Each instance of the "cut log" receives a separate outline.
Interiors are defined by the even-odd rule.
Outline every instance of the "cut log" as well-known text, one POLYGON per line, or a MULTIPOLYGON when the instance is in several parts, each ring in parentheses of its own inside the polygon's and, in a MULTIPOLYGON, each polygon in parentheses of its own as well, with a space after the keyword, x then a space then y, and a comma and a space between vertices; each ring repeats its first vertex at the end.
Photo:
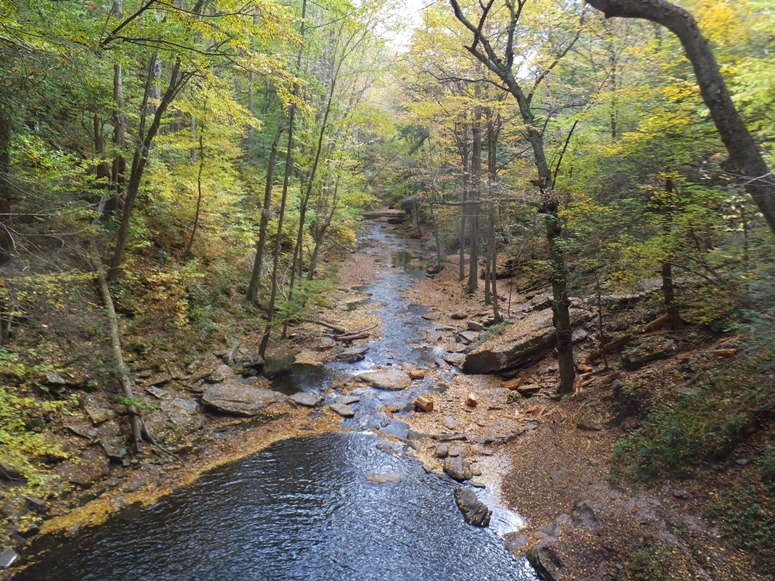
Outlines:
POLYGON ((632 334, 626 334, 607 343, 598 349, 589 354, 588 359, 589 363, 600 358, 605 353, 609 353, 627 344, 632 338, 632 334))
POLYGON ((718 349, 711 352, 718 358, 724 358, 731 357, 737 354, 740 350, 736 348, 731 348, 727 349, 718 349))
POLYGON ((428 413, 433 411, 434 407, 434 402, 424 396, 420 396, 414 401, 415 410, 424 412, 428 413))
POLYGON ((472 408, 477 407, 478 403, 478 396, 474 393, 473 392, 468 394, 465 401, 465 405, 472 408))
POLYGON ((667 314, 665 314, 652 321, 644 326, 640 329, 640 333, 646 333, 661 329, 669 325, 670 323, 670 316, 667 314))
POLYGON ((523 380, 519 378, 511 380, 502 382, 502 387, 510 390, 514 390, 518 388, 521 384, 523 380))

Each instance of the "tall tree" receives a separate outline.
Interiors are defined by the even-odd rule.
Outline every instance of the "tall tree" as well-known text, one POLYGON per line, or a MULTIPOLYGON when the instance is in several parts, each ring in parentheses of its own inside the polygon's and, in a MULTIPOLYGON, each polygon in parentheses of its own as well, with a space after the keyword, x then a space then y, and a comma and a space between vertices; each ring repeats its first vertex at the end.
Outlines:
POLYGON ((538 174, 535 184, 540 189, 542 198, 539 211, 544 218, 552 271, 550 277, 553 294, 553 318, 556 331, 560 376, 559 393, 564 394, 572 391, 575 377, 572 343, 572 333, 569 309, 570 305, 567 289, 567 272, 560 238, 562 227, 559 215, 559 200, 554 193, 555 175, 547 160, 544 143, 544 126, 539 123, 533 110, 533 100, 538 89, 559 62, 572 48, 579 36, 578 32, 569 34, 551 56, 551 60, 535 74, 533 80, 528 82, 530 89, 526 91, 523 87, 524 82, 517 77, 515 40, 518 26, 527 0, 506 1, 505 29, 494 31, 492 21, 487 19, 492 14, 495 0, 482 4, 475 23, 468 18, 457 0, 450 0, 456 18, 473 36, 472 43, 464 48, 499 78, 516 101, 524 124, 527 139, 532 149, 534 161, 538 174), (500 51, 495 47, 501 42, 500 51))
POLYGON ((585 0, 592 6, 603 13, 607 19, 613 17, 644 19, 664 26, 678 37, 693 67, 703 100, 709 110, 720 137, 728 152, 732 168, 736 172, 767 222, 771 231, 775 235, 775 180, 757 145, 742 120, 734 104, 709 43, 702 33, 693 15, 686 10, 664 0, 585 0))

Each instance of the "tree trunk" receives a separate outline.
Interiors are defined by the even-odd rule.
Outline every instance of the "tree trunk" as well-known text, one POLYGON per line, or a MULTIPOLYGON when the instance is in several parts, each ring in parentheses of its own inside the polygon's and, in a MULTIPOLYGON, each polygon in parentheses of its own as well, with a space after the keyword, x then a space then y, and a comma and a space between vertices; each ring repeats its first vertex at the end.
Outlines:
MULTIPOLYGON (((112 195, 107 201, 103 210, 103 216, 108 217, 114 215, 118 209, 124 192, 125 185, 126 161, 123 155, 126 144, 126 126, 123 111, 123 73, 121 64, 114 64, 113 91, 113 112, 112 116, 113 132, 113 142, 116 148, 116 154, 113 160, 111 176, 112 195)), ((113 0, 113 13, 115 17, 122 18, 123 8, 123 0, 113 0)))
POLYGON ((643 19, 657 23, 667 28, 678 37, 693 67, 703 100, 709 110, 720 137, 728 152, 731 165, 743 180, 743 184, 764 216, 771 231, 775 235, 775 179, 737 111, 709 44, 702 34, 692 14, 687 11, 664 0, 586 0, 591 6, 603 12, 606 18, 618 17, 643 19))
POLYGON ((200 154, 197 181, 197 187, 198 193, 194 220, 190 237, 186 248, 183 255, 184 259, 187 259, 190 255, 191 250, 197 230, 200 217, 201 204, 202 200, 202 176, 205 159, 203 140, 203 137, 200 133, 199 140, 199 150, 200 154))
POLYGON ((181 72, 181 62, 179 58, 175 63, 171 72, 170 81, 166 90, 155 110, 151 124, 146 133, 144 126, 146 121, 149 96, 157 69, 155 65, 156 59, 154 55, 149 62, 138 140, 134 154, 121 221, 111 262, 108 277, 111 281, 118 275, 125 252, 133 210, 149 155, 150 149, 159 129, 163 115, 168 107, 190 78, 190 74, 181 72))
MULTIPOLYGON (((266 314, 267 318, 264 332, 259 347, 259 353, 263 358, 269 341, 274 320, 275 308, 278 287, 279 259, 282 239, 282 230, 284 219, 290 178, 293 171, 293 138, 296 107, 292 102, 289 108, 287 148, 285 162, 285 170, 282 189, 281 201, 278 218, 278 228, 274 246, 270 298, 266 314)), ((302 42, 297 53, 297 69, 301 68, 301 62, 303 51, 303 42, 305 37, 307 0, 302 0, 302 8, 300 34, 302 42)), ((294 83, 293 97, 298 98, 300 87, 294 83)))
POLYGON ((496 216, 495 203, 491 202, 489 208, 489 233, 488 240, 491 286, 492 297, 493 315, 494 320, 497 324, 503 320, 499 308, 499 300, 497 286, 497 249, 495 233, 496 223, 496 216))
MULTIPOLYGON (((478 268, 479 254, 479 201, 481 193, 482 145, 482 114, 481 107, 477 105, 474 109, 474 116, 472 128, 471 179, 471 185, 469 193, 469 197, 472 202, 469 206, 469 274, 467 286, 468 292, 473 293, 478 289, 479 266, 478 268)), ((474 93, 478 96, 479 90, 474 93)), ((481 88, 477 83, 476 88, 481 88)))
POLYGON ((683 326, 678 307, 675 302, 675 293, 673 281, 672 264, 667 260, 662 262, 661 272, 662 276, 662 284, 664 304, 669 319, 669 323, 672 330, 676 330, 683 326))
POLYGON ((271 205, 271 196, 273 184, 274 171, 276 166, 277 150, 280 138, 284 129, 281 125, 277 130, 271 148, 270 156, 268 162, 266 181, 263 202, 259 227, 259 233, 256 248, 256 255, 246 296, 248 302, 255 305, 257 303, 260 278, 261 273, 263 269, 263 261, 266 243, 267 231, 271 205))
POLYGON ((136 453, 141 453, 143 449, 143 423, 137 407, 132 403, 135 399, 130 371, 123 358, 118 321, 107 280, 96 248, 93 244, 92 251, 93 259, 96 263, 97 282, 106 312, 111 346, 118 376, 122 384, 122 391, 124 396, 128 401, 134 446, 136 453))
POLYGON ((15 249, 15 243, 10 229, 12 220, 11 216, 13 204, 13 191, 11 183, 11 146, 13 131, 11 118, 7 114, 5 108, 0 108, 0 227, 0 265, 7 263, 15 249))

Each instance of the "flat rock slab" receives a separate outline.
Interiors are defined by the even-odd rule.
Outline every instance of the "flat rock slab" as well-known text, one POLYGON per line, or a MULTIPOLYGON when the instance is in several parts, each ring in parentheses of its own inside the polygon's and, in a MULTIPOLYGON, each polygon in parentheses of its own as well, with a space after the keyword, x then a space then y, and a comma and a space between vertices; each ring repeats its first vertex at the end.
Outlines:
POLYGON ((296 404, 305 407, 316 407, 320 403, 321 399, 320 395, 309 393, 304 392, 301 392, 290 395, 290 400, 296 404))
POLYGON ((348 405, 343 404, 339 403, 335 403, 328 406, 339 415, 344 418, 350 418, 355 416, 355 411, 348 405))
POLYGON ((202 397, 202 402, 209 407, 221 412, 246 417, 252 417, 266 414, 269 408, 286 400, 286 396, 272 390, 247 385, 237 381, 233 380, 213 385, 205 390, 202 397))
POLYGON ((335 402, 339 404, 348 405, 348 406, 352 404, 360 402, 360 397, 352 395, 343 395, 336 397, 335 402))
POLYGON ((412 381, 408 374, 402 371, 377 371, 363 374, 360 376, 361 380, 367 383, 376 389, 395 391, 402 390, 410 386, 412 381))

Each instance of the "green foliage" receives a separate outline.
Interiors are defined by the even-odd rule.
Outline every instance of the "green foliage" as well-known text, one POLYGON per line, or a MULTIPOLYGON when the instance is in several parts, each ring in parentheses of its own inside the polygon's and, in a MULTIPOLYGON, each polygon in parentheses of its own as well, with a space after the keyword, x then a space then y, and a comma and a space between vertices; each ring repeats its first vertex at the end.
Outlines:
POLYGON ((719 460, 727 457, 744 438, 751 427, 757 424, 760 411, 769 396, 769 387, 760 374, 760 361, 748 357, 715 374, 698 385, 696 394, 682 394, 677 397, 658 396, 651 404, 651 408, 641 425, 616 442, 613 453, 614 465, 611 476, 614 481, 629 480, 640 480, 652 483, 658 478, 669 475, 688 476, 693 474, 706 462, 719 460))
POLYGON ((642 547, 632 552, 630 558, 617 578, 620 581, 657 581, 680 580, 673 571, 671 559, 674 549, 664 542, 654 539, 643 538, 642 547))
POLYGON ((298 285, 294 290, 293 295, 290 299, 286 298, 277 304, 277 326, 286 322, 293 322, 303 320, 322 307, 329 307, 331 303, 329 297, 333 295, 334 285, 332 279, 310 280, 305 279, 300 281, 298 285))
MULTIPOLYGON (((63 460, 68 457, 59 444, 54 441, 42 430, 47 414, 58 412, 75 403, 74 399, 63 401, 41 401, 33 397, 20 395, 21 389, 0 384, 0 467, 9 477, 22 479, 29 490, 37 492, 44 492, 43 487, 50 481, 45 472, 45 463, 51 459, 63 460)), ((5 357, 0 365, 5 373, 9 369, 9 362, 5 357)), ((12 363, 9 370, 13 373, 19 375, 18 364, 12 363)))
POLYGON ((709 503, 707 511, 709 516, 718 521, 724 535, 733 540, 736 545, 753 553, 760 564, 762 569, 772 571, 775 566, 775 513, 772 502, 772 491, 768 496, 752 486, 745 486, 722 492, 719 499, 709 503))
POLYGON ((502 321, 489 327, 484 331, 479 340, 481 344, 496 336, 508 327, 512 323, 509 321, 502 321))

